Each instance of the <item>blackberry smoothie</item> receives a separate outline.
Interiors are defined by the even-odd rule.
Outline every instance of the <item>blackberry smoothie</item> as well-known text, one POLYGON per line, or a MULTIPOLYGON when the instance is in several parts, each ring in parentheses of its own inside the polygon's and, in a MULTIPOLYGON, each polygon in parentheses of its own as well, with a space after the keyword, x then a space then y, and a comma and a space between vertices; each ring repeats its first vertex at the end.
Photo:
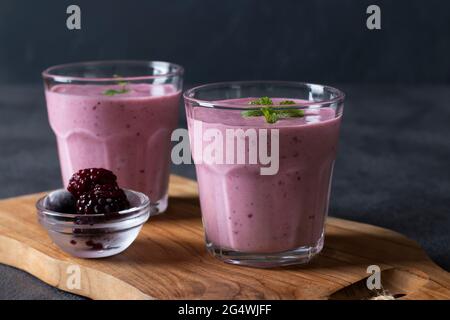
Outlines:
POLYGON ((164 211, 167 204, 167 195, 171 144, 170 135, 177 126, 180 91, 172 85, 143 84, 111 85, 85 84, 58 84, 46 90, 46 96, 49 122, 56 135, 64 186, 68 183, 73 173, 81 169, 94 167, 112 170, 117 174, 119 184, 125 188, 139 191, 148 195, 153 202, 160 202, 160 211, 164 211))
MULTIPOLYGON (((218 130, 224 138, 227 130, 268 129, 279 129, 279 169, 275 175, 260 175, 261 164, 236 164, 196 163, 196 168, 203 221, 208 250, 214 255, 227 262, 267 267, 308 262, 313 255, 322 250, 325 219, 327 215, 333 166, 336 155, 342 111, 330 106, 314 107, 305 106, 302 117, 282 118, 273 123, 268 123, 264 117, 243 117, 243 110, 234 110, 234 106, 244 108, 255 98, 239 98, 212 102, 222 107, 216 108, 197 106, 188 100, 186 104, 192 152, 195 160, 194 123, 201 122, 202 135, 210 129, 218 130)), ((292 101, 299 105, 308 104, 308 101, 288 98, 272 98, 274 104, 284 101, 292 101)), ((249 159, 249 137, 245 137, 245 158, 249 159)), ((238 152, 234 143, 234 153, 238 152)))

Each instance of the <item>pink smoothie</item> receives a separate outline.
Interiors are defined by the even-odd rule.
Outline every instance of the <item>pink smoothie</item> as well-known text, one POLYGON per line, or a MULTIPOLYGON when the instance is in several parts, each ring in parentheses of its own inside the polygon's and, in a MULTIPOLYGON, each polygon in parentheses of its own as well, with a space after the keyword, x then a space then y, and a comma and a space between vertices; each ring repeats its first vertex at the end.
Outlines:
POLYGON ((167 194, 171 146, 170 135, 177 125, 180 91, 169 85, 127 84, 128 92, 107 97, 104 92, 109 89, 121 90, 121 86, 109 85, 76 85, 68 84, 55 86, 46 92, 48 113, 50 124, 57 137, 58 149, 64 185, 68 183, 69 179, 73 173, 82 168, 99 167, 111 170, 117 175, 120 186, 146 193, 155 202, 164 199, 167 194))
MULTIPOLYGON (((274 124, 268 124, 263 117, 243 118, 240 111, 221 110, 201 107, 193 107, 188 115, 192 145, 192 128, 194 119, 202 122, 203 131, 212 128, 219 129, 225 137, 225 129, 272 128, 279 129, 280 152, 279 172, 274 175, 260 175, 260 164, 196 164, 202 214, 207 240, 211 245, 234 251, 258 253, 273 253, 296 249, 304 246, 311 247, 317 246, 322 240, 325 219, 327 214, 331 179, 336 152, 341 116, 337 116, 332 108, 324 108, 306 111, 306 116, 302 118, 292 118, 280 120, 274 124)), ((251 99, 227 100, 231 104, 247 102, 251 99)), ((245 158, 248 159, 248 149, 245 158)))

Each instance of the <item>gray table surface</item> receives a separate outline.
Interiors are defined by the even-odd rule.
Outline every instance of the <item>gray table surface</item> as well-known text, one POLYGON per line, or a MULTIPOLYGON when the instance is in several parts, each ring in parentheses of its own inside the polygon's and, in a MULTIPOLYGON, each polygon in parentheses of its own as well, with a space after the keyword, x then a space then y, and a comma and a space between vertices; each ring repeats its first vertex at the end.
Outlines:
MULTIPOLYGON (((336 163, 331 202, 330 215, 385 227, 402 233, 421 244, 432 259, 446 270, 450 269, 450 86, 395 86, 373 85, 341 85, 347 96, 338 159, 336 163)), ((61 187, 61 181, 54 137, 47 123, 44 97, 41 85, 9 85, 0 87, 0 199, 61 187)), ((0 264, 0 299, 78 299, 82 298, 53 288, 25 272, 0 264)), ((193 166, 173 166, 173 173, 195 178, 195 172, 193 166)), ((183 111, 180 117, 180 126, 185 126, 183 111)))

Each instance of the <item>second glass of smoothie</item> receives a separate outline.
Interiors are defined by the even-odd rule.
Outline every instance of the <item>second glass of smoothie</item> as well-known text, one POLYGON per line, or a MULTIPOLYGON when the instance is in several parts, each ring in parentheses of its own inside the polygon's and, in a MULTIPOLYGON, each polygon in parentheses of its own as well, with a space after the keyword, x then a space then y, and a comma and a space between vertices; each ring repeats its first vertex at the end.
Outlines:
POLYGON ((163 212, 167 207, 167 197, 170 162, 171 133, 177 126, 179 107, 182 85, 183 68, 173 63, 149 61, 102 61, 98 62, 76 63, 51 67, 43 72, 48 114, 50 125, 56 135, 63 182, 66 186, 72 174, 80 169, 97 167, 111 170, 117 175, 119 185, 145 193, 156 206, 159 212, 163 212))
POLYGON ((324 238, 324 225, 328 210, 332 174, 336 153, 343 107, 344 95, 341 91, 327 86, 290 82, 232 82, 206 85, 191 89, 184 94, 192 153, 196 168, 207 250, 215 256, 227 262, 258 267, 269 267, 305 263, 322 250, 324 238), (261 146, 266 146, 274 161, 278 161, 278 171, 263 175, 261 169, 268 166, 259 157, 257 162, 249 160, 260 152, 261 146), (278 144, 278 152, 272 148, 272 144, 278 144), (245 158, 244 162, 238 160, 239 155, 245 158), (223 151, 211 147, 213 143, 223 151), (279 135, 272 141, 271 134, 279 135), (212 156, 205 160, 206 155, 212 156))

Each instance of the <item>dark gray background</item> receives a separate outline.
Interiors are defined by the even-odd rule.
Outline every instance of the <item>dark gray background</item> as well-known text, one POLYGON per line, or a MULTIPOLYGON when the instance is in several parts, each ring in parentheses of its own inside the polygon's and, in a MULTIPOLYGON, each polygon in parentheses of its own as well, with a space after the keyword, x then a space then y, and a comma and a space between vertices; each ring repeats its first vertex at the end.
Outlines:
MULTIPOLYGON (((450 169, 450 64, 450 1, 424 1, 277 1, 251 0, 229 1, 176 0, 140 1, 48 1, 0 0, 0 198, 56 188, 61 185, 55 141, 47 122, 40 72, 49 65, 82 60, 111 59, 156 59, 176 62, 186 67, 187 84, 240 79, 271 79, 309 81, 335 85, 346 92, 347 97, 338 158, 336 165, 330 211, 331 215, 386 227, 398 231, 419 242, 433 259, 445 269, 450 270, 450 169), (82 31, 68 31, 65 27, 65 7, 74 2, 82 7, 82 31), (382 31, 368 31, 365 27, 366 7, 374 2, 382 7, 382 31)), ((23 272, 0 264, 0 299, 71 299, 76 297, 56 290, 23 272)), ((172 171, 191 177, 196 177, 192 166, 174 166, 172 171)), ((185 126, 183 113, 178 125, 185 126)))
POLYGON ((40 73, 46 66, 73 61, 118 58, 174 61, 187 67, 186 80, 190 83, 246 79, 261 79, 306 80, 313 82, 417 83, 441 83, 450 81, 450 45, 449 41, 450 23, 450 2, 443 0, 399 0, 393 1, 341 0, 316 0, 312 1, 292 0, 127 0, 80 0, 76 1, 54 0, 37 1, 19 0, 0 0, 0 83, 27 83, 40 81, 40 73), (74 3, 80 5, 82 13, 82 31, 70 31, 65 28, 67 6, 74 3), (374 3, 380 5, 382 12, 382 31, 370 31, 365 27, 367 6, 374 3))

